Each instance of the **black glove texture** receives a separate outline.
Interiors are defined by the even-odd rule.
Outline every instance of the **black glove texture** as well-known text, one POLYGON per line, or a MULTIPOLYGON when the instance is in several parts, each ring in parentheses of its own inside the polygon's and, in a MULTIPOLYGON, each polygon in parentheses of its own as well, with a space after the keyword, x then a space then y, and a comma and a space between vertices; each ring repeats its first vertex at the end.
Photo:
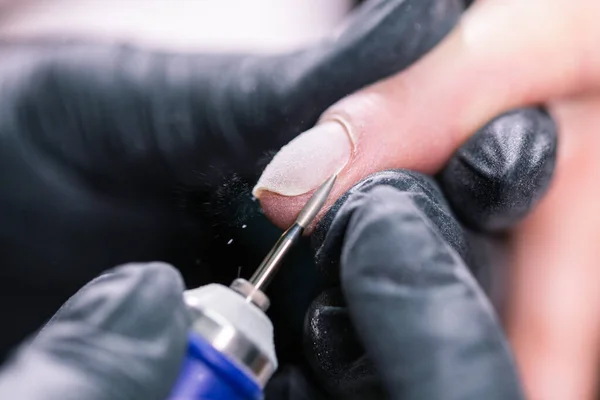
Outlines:
POLYGON ((488 297, 490 270, 494 261, 483 244, 496 240, 529 212, 547 190, 555 165, 557 141, 556 126, 546 112, 536 107, 509 112, 491 121, 459 149, 436 179, 406 170, 383 171, 366 178, 340 198, 321 221, 313 236, 318 267, 323 276, 323 291, 313 302, 306 316, 304 340, 305 352, 315 378, 336 399, 395 399, 404 400, 437 399, 461 400, 490 399, 519 399, 523 397, 512 354, 496 312, 488 297))
POLYGON ((159 263, 125 265, 111 270, 90 282, 65 303, 45 327, 20 347, 11 359, 0 369, 0 398, 30 400, 167 400, 178 374, 186 351, 190 316, 183 300, 183 281, 179 273, 171 266, 159 263))

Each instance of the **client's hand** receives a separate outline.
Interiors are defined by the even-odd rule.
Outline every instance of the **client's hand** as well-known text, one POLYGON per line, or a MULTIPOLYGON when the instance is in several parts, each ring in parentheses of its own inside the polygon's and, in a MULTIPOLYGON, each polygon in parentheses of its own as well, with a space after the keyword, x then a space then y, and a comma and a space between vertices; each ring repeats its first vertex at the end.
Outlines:
POLYGON ((517 233, 513 282, 507 322, 529 395, 535 399, 593 398, 598 374, 596 347, 600 336, 600 311, 597 307, 597 282, 600 276, 597 266, 597 243, 600 233, 598 197, 599 143, 593 132, 600 128, 600 46, 600 2, 593 0, 572 1, 568 0, 488 0, 475 3, 459 24, 441 44, 409 69, 344 99, 322 115, 322 123, 286 148, 265 171, 255 189, 268 215, 281 226, 286 226, 322 176, 340 170, 337 189, 332 198, 332 203, 358 181, 373 172, 391 168, 407 168, 429 173, 438 171, 465 140, 494 116, 516 107, 545 103, 557 120, 562 134, 556 181, 544 203, 517 233), (282 168, 294 170, 287 182, 276 179, 282 168), (315 152, 317 133, 327 151, 315 152), (298 155, 311 163, 287 162, 298 155))

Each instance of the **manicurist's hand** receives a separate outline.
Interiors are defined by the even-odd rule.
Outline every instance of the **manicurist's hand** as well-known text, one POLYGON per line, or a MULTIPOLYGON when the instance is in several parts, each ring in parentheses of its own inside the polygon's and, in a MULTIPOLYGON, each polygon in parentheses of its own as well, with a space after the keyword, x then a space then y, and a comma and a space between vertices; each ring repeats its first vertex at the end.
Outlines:
POLYGON ((180 274, 171 266, 160 263, 140 263, 118 267, 89 282, 64 304, 53 317, 38 333, 22 344, 0 370, 0 398, 36 400, 130 400, 141 399, 164 400, 168 398, 175 383, 186 351, 190 316, 183 300, 184 285, 180 274))
POLYGON ((390 170, 376 173, 362 180, 337 201, 316 227, 313 237, 317 250, 317 264, 327 284, 309 309, 305 326, 305 353, 316 375, 328 391, 341 399, 481 399, 523 399, 519 375, 502 326, 489 297, 493 292, 487 279, 498 265, 489 255, 494 248, 494 235, 514 226, 536 205, 548 186, 555 165, 556 129, 550 117, 540 109, 522 109, 501 116, 476 133, 452 158, 437 179, 407 170, 390 170))

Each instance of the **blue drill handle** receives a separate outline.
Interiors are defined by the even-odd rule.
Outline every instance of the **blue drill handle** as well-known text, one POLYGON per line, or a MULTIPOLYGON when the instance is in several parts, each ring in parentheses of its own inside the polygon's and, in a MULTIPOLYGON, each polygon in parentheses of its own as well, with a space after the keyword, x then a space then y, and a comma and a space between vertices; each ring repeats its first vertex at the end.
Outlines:
POLYGON ((168 400, 260 400, 263 396, 261 387, 243 370, 201 337, 194 333, 190 333, 187 352, 178 380, 168 400))

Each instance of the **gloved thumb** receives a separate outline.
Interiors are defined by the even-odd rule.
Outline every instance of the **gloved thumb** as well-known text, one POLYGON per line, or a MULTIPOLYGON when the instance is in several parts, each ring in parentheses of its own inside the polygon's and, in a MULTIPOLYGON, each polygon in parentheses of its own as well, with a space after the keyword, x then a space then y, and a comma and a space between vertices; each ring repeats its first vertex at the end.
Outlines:
POLYGON ((187 341, 188 318, 182 295, 184 287, 181 277, 173 267, 159 263, 133 264, 119 267, 92 281, 73 296, 32 340, 22 346, 0 372, 0 399, 72 400, 166 399, 180 369, 187 341))

